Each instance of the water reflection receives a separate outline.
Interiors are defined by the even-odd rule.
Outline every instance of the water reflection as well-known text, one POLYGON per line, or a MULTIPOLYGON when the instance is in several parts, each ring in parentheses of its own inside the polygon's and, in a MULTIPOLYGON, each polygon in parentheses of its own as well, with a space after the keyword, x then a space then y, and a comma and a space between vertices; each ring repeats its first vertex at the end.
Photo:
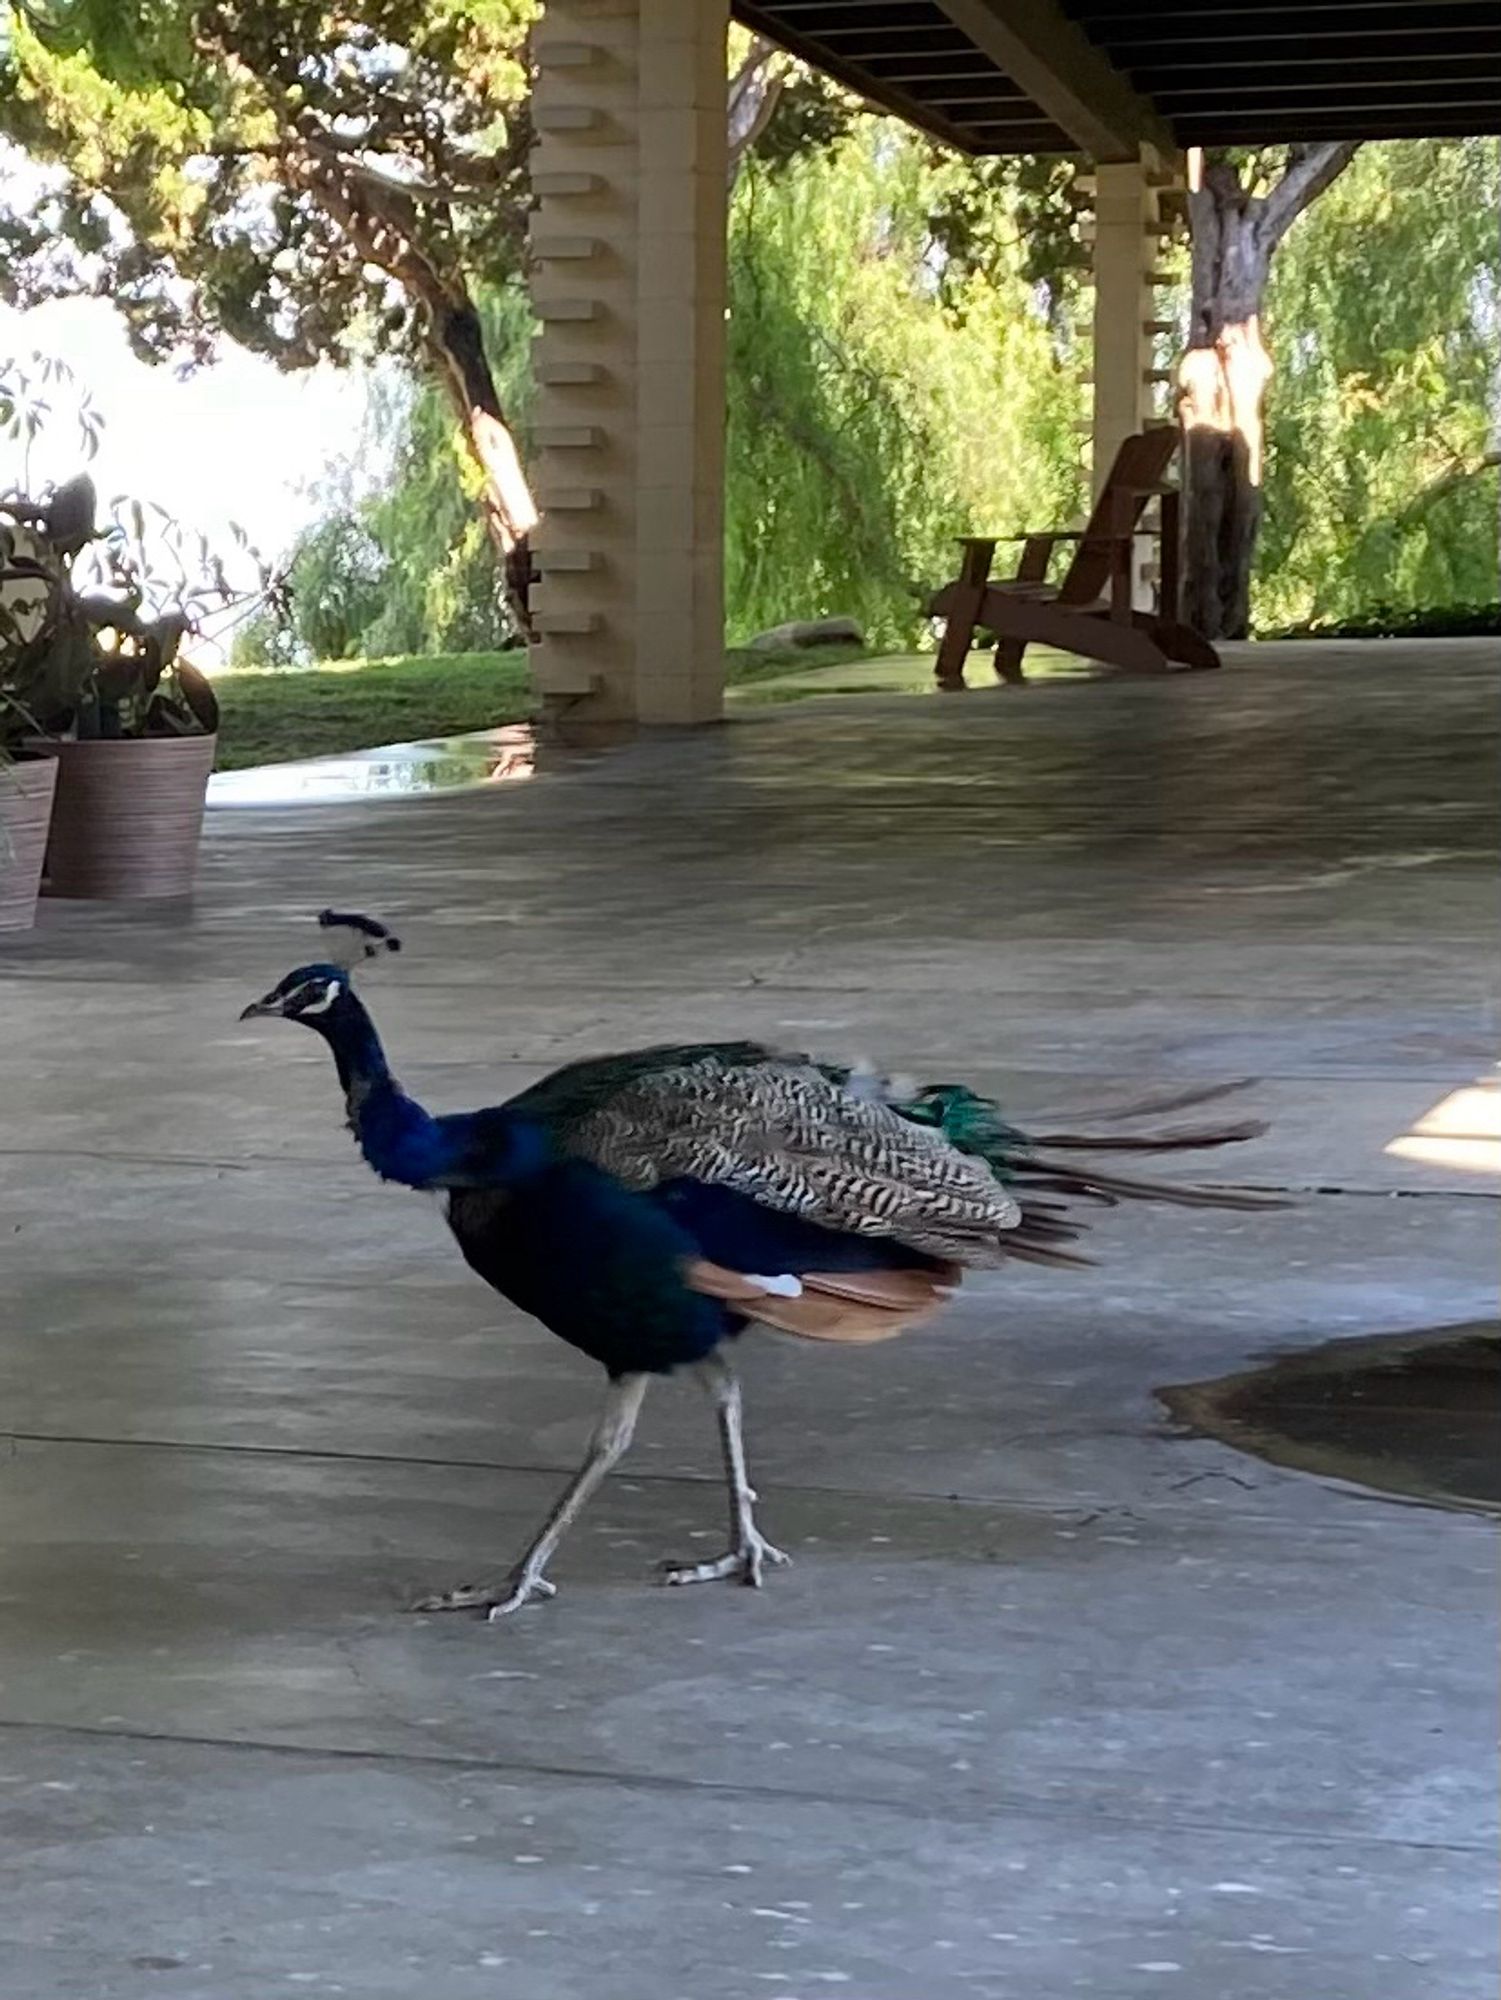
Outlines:
POLYGON ((339 755, 218 773, 210 781, 208 798, 212 805, 277 805, 325 803, 454 791, 529 779, 536 774, 538 755, 537 735, 530 724, 515 724, 471 734, 384 746, 339 755))
POLYGON ((1399 1334, 1339 1340, 1313 1350, 1281 1357, 1261 1368, 1213 1381, 1171 1386, 1157 1392, 1175 1418, 1194 1430, 1274 1463, 1437 1504, 1501 1514, 1501 1331, 1493 1320, 1399 1334))

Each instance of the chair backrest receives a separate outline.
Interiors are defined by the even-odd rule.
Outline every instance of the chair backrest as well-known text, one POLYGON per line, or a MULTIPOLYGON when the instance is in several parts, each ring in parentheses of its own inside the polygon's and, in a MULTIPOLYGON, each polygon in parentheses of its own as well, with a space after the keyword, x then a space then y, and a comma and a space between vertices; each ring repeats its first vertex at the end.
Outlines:
POLYGON ((1122 532, 1134 533, 1150 500, 1161 492, 1165 476, 1178 449, 1180 438, 1178 425, 1165 423, 1126 437, 1119 447, 1067 571, 1058 589, 1061 603, 1091 603, 1108 590, 1111 573, 1111 544, 1122 532))

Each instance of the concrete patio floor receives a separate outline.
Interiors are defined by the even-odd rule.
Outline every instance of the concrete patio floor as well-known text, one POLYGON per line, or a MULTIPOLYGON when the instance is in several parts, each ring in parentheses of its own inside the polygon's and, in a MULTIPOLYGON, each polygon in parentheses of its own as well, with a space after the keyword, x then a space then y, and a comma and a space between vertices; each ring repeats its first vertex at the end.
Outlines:
POLYGON ((1262 648, 1215 676, 938 699, 859 698, 760 711, 717 732, 657 739, 453 797, 212 814, 193 912, 56 905, 0 955, 4 1289, 0 1593, 0 1992, 24 2000, 259 2000, 294 1991, 385 2000, 1033 2000, 1175 1994, 1194 2000, 1480 2000, 1494 1993, 1494 1524, 1271 1465, 1172 1429, 1154 1392, 1340 1338, 1466 1323, 1493 1314, 1494 1186, 1461 1136, 1390 1149, 1490 1063, 1494 644, 1262 648), (351 1153, 328 1060, 310 1036, 235 1014, 315 945, 309 915, 326 902, 374 910, 405 931, 408 951, 366 983, 399 1074, 436 1108, 495 1100, 561 1059, 653 1039, 750 1034, 992 1085, 1020 1119, 1188 1082, 1254 1078, 1234 1106, 1274 1127, 1214 1172, 1300 1194, 1281 1214, 1144 1210, 1101 1217, 1098 1271, 980 1278, 936 1329, 871 1351, 747 1341, 748 1432, 767 1531, 797 1558, 762 1591, 653 1589, 655 1559, 715 1547, 722 1519, 711 1426, 688 1386, 653 1391, 637 1447, 558 1559, 559 1599, 502 1627, 407 1615, 403 1602, 509 1555, 579 1452, 599 1394, 596 1371, 466 1274, 429 1203, 379 1186, 351 1153))

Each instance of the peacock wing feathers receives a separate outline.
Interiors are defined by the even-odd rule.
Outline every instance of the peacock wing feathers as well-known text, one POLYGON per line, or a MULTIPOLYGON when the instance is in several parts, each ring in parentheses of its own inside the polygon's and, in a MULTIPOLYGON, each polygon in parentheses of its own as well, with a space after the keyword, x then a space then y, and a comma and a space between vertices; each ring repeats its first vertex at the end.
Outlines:
POLYGON ((999 1263, 1005 1255, 1002 1240, 1020 1221, 1020 1210, 985 1161, 956 1148, 936 1125, 912 1120, 877 1093, 852 1090, 835 1071, 751 1043, 670 1048, 573 1066, 512 1101, 516 1112, 547 1119, 557 1144, 639 1191, 684 1178, 726 1188, 831 1231, 890 1239, 933 1257, 974 1265, 999 1263))

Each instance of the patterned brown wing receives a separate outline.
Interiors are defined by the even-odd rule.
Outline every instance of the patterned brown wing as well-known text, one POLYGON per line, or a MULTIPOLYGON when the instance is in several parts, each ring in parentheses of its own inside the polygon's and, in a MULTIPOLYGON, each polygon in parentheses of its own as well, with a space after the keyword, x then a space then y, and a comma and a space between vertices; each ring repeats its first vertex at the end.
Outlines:
POLYGON ((890 1237, 914 1249, 969 1265, 1000 1263, 1006 1254, 1002 1238, 1021 1220, 1018 1206, 983 1162, 956 1149, 934 1128, 912 1123, 874 1095, 863 1096, 796 1058, 769 1058, 746 1064, 707 1051, 676 1067, 663 1067, 631 1078, 571 1128, 568 1146, 632 1187, 642 1189, 681 1176, 732 1188, 769 1207, 842 1232, 890 1237))

